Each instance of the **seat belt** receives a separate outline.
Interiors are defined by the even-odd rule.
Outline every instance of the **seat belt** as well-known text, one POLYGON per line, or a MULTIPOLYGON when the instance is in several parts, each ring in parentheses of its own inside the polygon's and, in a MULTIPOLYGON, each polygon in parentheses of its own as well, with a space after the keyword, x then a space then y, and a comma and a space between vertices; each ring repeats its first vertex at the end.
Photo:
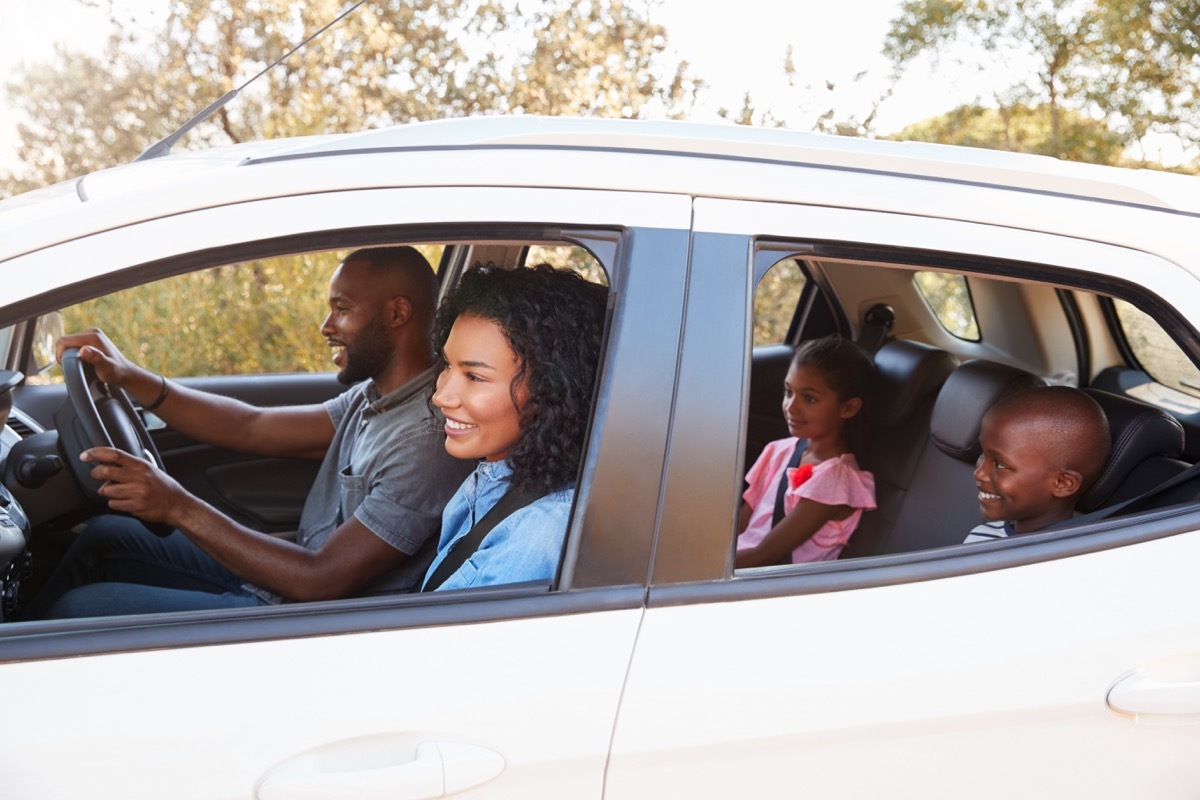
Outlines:
POLYGON ((471 529, 467 534, 458 540, 434 573, 425 583, 420 591, 427 592, 436 590, 476 552, 486 535, 498 524, 513 513, 536 500, 536 496, 510 489, 471 529))
POLYGON ((872 357, 884 343, 895 322, 895 312, 890 306, 882 303, 877 303, 867 310, 864 315, 862 328, 857 343, 872 357))
POLYGON ((1200 475, 1200 462, 1197 462, 1182 472, 1178 473, 1160 484, 1140 494, 1112 506, 1104 507, 1088 513, 1074 517, 1064 524, 1073 526, 1107 518, 1115 515, 1125 508, 1150 498, 1200 475))
POLYGON ((785 515, 784 508, 785 495, 788 488, 788 468, 794 469, 798 466, 807 447, 807 439, 799 439, 787 466, 783 472, 778 486, 772 524, 772 528, 778 525, 785 515))

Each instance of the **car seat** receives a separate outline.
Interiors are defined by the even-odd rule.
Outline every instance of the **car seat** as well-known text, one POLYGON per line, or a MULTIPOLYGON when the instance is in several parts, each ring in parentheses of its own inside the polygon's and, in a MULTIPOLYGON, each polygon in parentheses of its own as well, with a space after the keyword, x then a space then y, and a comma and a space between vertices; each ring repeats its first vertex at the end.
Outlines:
MULTIPOLYGON (((854 550, 855 555, 879 555, 914 551, 962 543, 969 531, 981 521, 973 472, 980 452, 978 438, 982 418, 988 409, 1001 399, 1018 391, 1044 385, 1044 381, 1028 372, 1009 366, 985 360, 972 360, 957 366, 946 379, 937 395, 930 419, 928 438, 918 450, 908 488, 901 497, 893 521, 884 520, 881 530, 875 531, 854 550)), ((854 545, 858 531, 849 543, 854 545)))
POLYGON ((929 441, 930 419, 937 393, 959 362, 950 353, 920 342, 896 340, 884 344, 874 356, 878 377, 874 401, 869 411, 870 426, 866 444, 858 458, 861 467, 872 472, 875 479, 877 509, 863 515, 861 522, 840 557, 851 558, 873 553, 895 522, 914 477, 920 454, 929 441))
MULTIPOLYGON (((1108 419, 1112 449, 1105 467, 1095 483, 1081 499, 1077 507, 1080 512, 1088 512, 1133 498, 1159 485, 1187 468, 1188 464, 1180 459, 1184 446, 1184 430, 1176 419, 1161 409, 1135 399, 1096 389, 1084 389, 1086 393, 1098 402, 1108 419)), ((1156 498, 1156 504, 1168 505, 1179 493, 1171 492, 1168 497, 1156 498)), ((1184 484, 1180 491, 1194 495, 1195 490, 1184 484)))

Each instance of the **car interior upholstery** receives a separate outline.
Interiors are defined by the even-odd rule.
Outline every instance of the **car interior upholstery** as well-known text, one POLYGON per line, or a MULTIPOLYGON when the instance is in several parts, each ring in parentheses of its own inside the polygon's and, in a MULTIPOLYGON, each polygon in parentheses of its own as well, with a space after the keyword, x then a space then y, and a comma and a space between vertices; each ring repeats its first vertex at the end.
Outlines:
MULTIPOLYGON (((988 343, 962 342, 949 349, 906 336, 923 338, 927 323, 912 326, 913 314, 928 317, 930 312, 897 292, 912 282, 907 271, 838 264, 839 272, 818 269, 818 274, 843 288, 869 285, 872 272, 880 276, 873 299, 886 289, 888 302, 900 309, 898 327, 874 355, 878 376, 877 398, 871 413, 870 434, 857 460, 875 476, 877 508, 866 514, 839 558, 848 559, 904 553, 959 544, 980 519, 973 474, 979 453, 978 435, 983 414, 1004 396, 1046 383, 1077 383, 1069 358, 1076 357, 1060 341, 1049 356, 1044 348, 1034 347, 1036 373, 1001 361, 1002 352, 988 352, 988 343), (981 352, 998 358, 972 356, 981 352)), ((1099 403, 1109 421, 1112 451, 1103 473, 1078 503, 1079 513, 1091 512, 1137 498, 1187 469, 1186 430, 1175 414, 1125 394, 1084 386, 1084 390, 1099 403)), ((779 392, 793 352, 788 344, 756 347, 752 361, 745 466, 751 465, 767 442, 788 436, 779 409, 779 392)), ((1159 507, 1196 500, 1200 486, 1199 478, 1146 498, 1139 504, 1159 507)), ((1052 287, 1031 285, 1018 289, 984 277, 984 290, 1000 288, 1004 299, 1052 296, 1052 287)), ((1058 335, 1069 332, 1060 312, 1055 320, 1042 321, 1053 309, 1043 304, 1037 320, 1058 335)), ((800 326, 802 338, 823 334, 800 326)), ((1036 341, 1037 331, 1023 334, 1026 341, 1036 341)), ((996 306, 998 295, 982 302, 996 306)), ((1020 339, 1008 332, 1007 342, 1020 339)), ((1108 358, 1103 343, 1096 346, 1108 358)))
MULTIPOLYGON (((879 373, 879 402, 861 465, 875 475, 877 509, 867 514, 840 557, 845 559, 907 552, 960 544, 979 518, 973 473, 979 453, 978 437, 981 420, 987 409, 1011 393, 1046 384, 1043 379, 1017 368, 982 359, 958 364, 953 354, 919 342, 898 340, 886 343, 874 356, 879 373)), ((1148 403, 1100 390, 1086 389, 1104 411, 1109 422, 1112 451, 1103 473, 1079 502, 1079 511, 1088 512, 1135 498, 1189 468, 1182 458, 1184 430, 1176 418, 1148 403)), ((1193 499, 1195 487, 1184 485, 1164 494, 1157 504, 1193 499)))
POLYGON ((978 358, 956 366, 939 390, 930 415, 928 435, 919 448, 907 490, 893 523, 875 534, 872 540, 864 539, 852 555, 878 555, 907 552, 961 543, 967 534, 979 521, 974 472, 979 452, 978 437, 982 416, 995 402, 1020 390, 1044 384, 1040 379, 1023 370, 978 358))
POLYGON ((930 419, 938 392, 958 363, 949 352, 920 342, 897 340, 884 344, 875 354, 878 382, 868 438, 861 465, 875 475, 877 509, 863 516, 859 527, 843 552, 845 558, 872 554, 895 526, 908 497, 922 452, 929 442, 930 419))
POLYGON ((1140 401, 1097 389, 1085 389, 1100 405, 1108 419, 1112 446, 1108 462, 1096 482, 1081 499, 1078 507, 1080 511, 1088 512, 1136 497, 1154 488, 1187 468, 1187 462, 1181 460, 1184 442, 1183 428, 1177 420, 1162 410, 1140 401))

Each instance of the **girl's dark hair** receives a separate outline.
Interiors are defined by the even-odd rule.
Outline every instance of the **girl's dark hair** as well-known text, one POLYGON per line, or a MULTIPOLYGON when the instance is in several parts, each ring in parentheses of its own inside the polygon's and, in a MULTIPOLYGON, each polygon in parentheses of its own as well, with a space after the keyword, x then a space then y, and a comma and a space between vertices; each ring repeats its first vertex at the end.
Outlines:
POLYGON ((529 394, 519 417, 520 437, 506 458, 512 469, 511 488, 541 496, 575 482, 583 448, 598 367, 608 288, 589 282, 573 271, 555 269, 546 264, 509 270, 490 264, 471 267, 443 300, 435 316, 432 331, 434 348, 441 366, 445 368, 444 346, 456 319, 463 314, 497 323, 520 363, 511 390, 515 407, 518 387, 523 385, 529 394))
POLYGON ((850 340, 835 336, 827 336, 806 341, 797 346, 792 361, 792 366, 805 366, 819 371, 829 387, 835 391, 840 401, 846 401, 856 397, 862 399, 862 407, 855 416, 846 421, 844 431, 847 443, 852 452, 858 453, 866 442, 869 414, 875 398, 876 368, 872 358, 861 346, 850 340))

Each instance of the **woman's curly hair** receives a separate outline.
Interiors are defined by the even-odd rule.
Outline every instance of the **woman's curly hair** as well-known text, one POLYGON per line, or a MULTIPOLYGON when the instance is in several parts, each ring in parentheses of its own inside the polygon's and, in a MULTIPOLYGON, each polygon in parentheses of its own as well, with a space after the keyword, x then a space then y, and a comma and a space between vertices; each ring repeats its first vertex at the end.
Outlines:
POLYGON ((540 496, 574 483, 578 472, 598 368, 607 299, 607 287, 589 282, 574 272, 543 264, 525 268, 507 269, 490 264, 469 268, 440 304, 432 328, 433 345, 442 369, 446 366, 444 347, 456 319, 464 314, 497 323, 518 359, 518 369, 510 391, 517 407, 517 389, 523 385, 529 394, 519 416, 520 436, 506 458, 513 471, 510 481, 513 489, 540 496))

